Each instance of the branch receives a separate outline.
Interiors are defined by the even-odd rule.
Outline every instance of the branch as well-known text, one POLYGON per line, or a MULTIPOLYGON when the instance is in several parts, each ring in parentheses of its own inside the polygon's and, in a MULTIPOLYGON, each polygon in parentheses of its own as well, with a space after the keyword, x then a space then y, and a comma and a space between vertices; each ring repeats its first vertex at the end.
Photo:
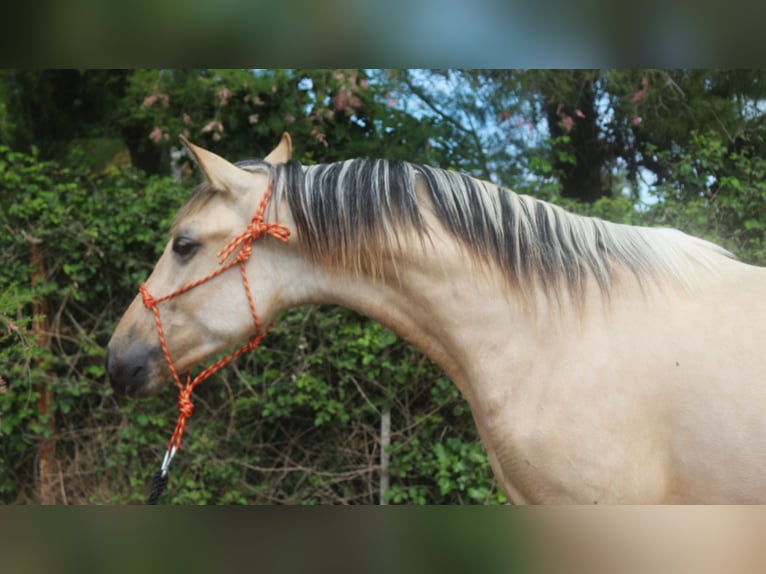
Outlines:
POLYGON ((467 128, 454 118, 439 108, 425 92, 420 87, 413 84, 409 76, 410 75, 406 75, 404 81, 409 90, 416 96, 429 108, 436 114, 473 139, 478 153, 483 174, 484 179, 490 179, 490 173, 486 157, 481 140, 475 130, 467 128))

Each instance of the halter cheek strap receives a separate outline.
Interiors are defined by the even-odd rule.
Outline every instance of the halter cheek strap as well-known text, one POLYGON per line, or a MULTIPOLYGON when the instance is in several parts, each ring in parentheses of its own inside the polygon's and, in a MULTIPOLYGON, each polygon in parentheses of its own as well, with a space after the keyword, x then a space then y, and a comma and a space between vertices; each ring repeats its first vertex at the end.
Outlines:
POLYGON ((208 275, 162 297, 154 298, 149 292, 145 282, 139 289, 144 305, 153 312, 162 351, 173 379, 179 391, 178 404, 179 416, 164 457, 161 469, 154 477, 152 492, 147 503, 156 504, 158 498, 167 483, 167 473, 170 462, 180 446, 187 419, 192 415, 194 405, 191 400, 192 391, 200 383, 218 372, 236 358, 248 351, 255 350, 274 324, 263 329, 251 292, 245 264, 252 253, 252 243, 265 235, 270 235, 283 242, 288 240, 291 231, 284 225, 277 223, 265 223, 264 213, 272 192, 272 186, 269 185, 251 222, 244 231, 228 242, 218 253, 220 267, 208 275), (225 357, 203 369, 196 377, 192 378, 191 373, 187 374, 186 382, 183 384, 171 357, 159 313, 158 304, 176 297, 214 278, 238 264, 240 268, 244 288, 255 327, 255 334, 243 345, 225 357), (230 258, 236 251, 236 257, 230 258))

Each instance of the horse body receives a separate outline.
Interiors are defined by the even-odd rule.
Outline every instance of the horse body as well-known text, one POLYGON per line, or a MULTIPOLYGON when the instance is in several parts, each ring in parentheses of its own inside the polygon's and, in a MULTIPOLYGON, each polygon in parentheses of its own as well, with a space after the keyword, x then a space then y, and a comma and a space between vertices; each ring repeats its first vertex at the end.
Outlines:
MULTIPOLYGON (((695 297, 663 293, 623 295, 607 309, 596 303, 582 322, 561 319, 555 327, 534 330, 529 340, 539 343, 536 350, 527 344, 516 355, 523 359, 498 362, 493 370, 474 378, 474 387, 484 388, 497 406, 490 442, 496 444, 501 470, 518 492, 518 500, 533 502, 623 503, 697 502, 751 502, 765 499, 762 447, 766 438, 766 427, 759 415, 766 403, 762 380, 766 368, 759 347, 766 332, 754 319, 754 309, 763 308, 758 299, 738 300, 729 306, 721 296, 732 294, 722 281, 718 288, 695 297), (742 329, 735 334, 720 325, 736 325, 742 329)), ((742 273, 738 275, 766 287, 764 273, 742 273)), ((516 346, 515 339, 509 339, 508 347, 516 346)))
MULTIPOLYGON (((245 226, 270 180, 276 187, 273 214, 294 232, 289 242, 259 241, 248 264, 253 296, 265 324, 286 308, 309 303, 333 303, 352 308, 386 325, 438 363, 468 401, 494 472, 504 491, 513 503, 561 503, 766 502, 766 397, 766 362, 761 344, 766 338, 766 271, 736 262, 719 248, 682 234, 586 222, 530 199, 522 199, 485 187, 467 189, 440 172, 420 171, 406 196, 383 194, 375 204, 392 204, 380 215, 359 204, 363 199, 338 195, 336 204, 322 203, 333 190, 288 194, 307 168, 273 174, 269 168, 236 167, 206 151, 190 145, 213 188, 179 214, 172 239, 147 284, 153 292, 170 292, 215 267, 213 252, 245 226), (174 253, 175 243, 184 233, 200 246, 192 260, 174 253), (345 236, 340 227, 357 225, 368 222, 360 237, 345 236), (457 191, 445 199, 435 189, 451 184, 457 191), (472 224, 485 231, 471 236, 465 230, 472 224), (554 246, 535 250, 532 238, 554 246), (395 217, 406 218, 409 224, 397 229, 395 217), (494 228, 494 218, 512 223, 494 228), (336 234, 335 245, 324 236, 336 234)), ((251 334, 246 298, 235 278, 220 276, 218 283, 199 286, 159 313, 165 317, 171 354, 181 370, 251 334)), ((118 326, 109 347, 108 371, 115 386, 138 394, 154 391, 168 374, 157 347, 151 314, 137 297, 118 326)), ((339 190, 353 164, 317 174, 317 181, 335 179, 339 190)), ((267 157, 274 166, 289 159, 289 139, 267 157)), ((404 172, 390 171, 380 181, 402 176, 404 172)))
POLYGON ((760 414, 766 406, 766 388, 762 383, 766 365, 762 349, 766 326, 760 319, 766 310, 761 294, 766 292, 766 271, 721 257, 716 272, 701 270, 700 286, 692 292, 669 285, 641 286, 627 273, 619 294, 607 302, 595 286, 587 291, 584 309, 560 308, 541 296, 533 314, 511 301, 500 277, 486 277, 469 255, 437 240, 417 261, 410 260, 390 282, 348 280, 346 289, 329 280, 322 301, 351 307, 383 323, 432 357, 459 388, 469 403, 498 480, 513 503, 591 503, 752 502, 766 500, 766 420, 760 414))

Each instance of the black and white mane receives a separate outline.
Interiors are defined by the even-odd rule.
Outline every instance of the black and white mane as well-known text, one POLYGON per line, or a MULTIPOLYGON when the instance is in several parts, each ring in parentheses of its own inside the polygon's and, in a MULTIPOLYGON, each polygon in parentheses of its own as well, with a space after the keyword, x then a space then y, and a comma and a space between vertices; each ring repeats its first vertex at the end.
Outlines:
MULTIPOLYGON (((527 294, 536 282, 547 294, 557 296, 565 289, 575 300, 582 297, 588 276, 592 276, 606 295, 612 289, 618 268, 628 269, 637 279, 671 280, 690 288, 699 269, 711 266, 714 255, 731 255, 718 246, 671 229, 658 229, 630 226, 572 214, 552 204, 523 195, 461 173, 406 162, 375 159, 355 159, 336 163, 304 166, 295 161, 273 166, 256 159, 236 163, 244 170, 267 172, 272 179, 276 206, 285 198, 296 224, 296 233, 309 256, 329 269, 367 270, 376 268, 403 245, 403 238, 414 236, 427 241, 430 231, 425 223, 424 209, 430 209, 443 228, 482 263, 500 268, 513 287, 527 294)), ((202 184, 179 213, 179 217, 202 202, 214 191, 202 184)))

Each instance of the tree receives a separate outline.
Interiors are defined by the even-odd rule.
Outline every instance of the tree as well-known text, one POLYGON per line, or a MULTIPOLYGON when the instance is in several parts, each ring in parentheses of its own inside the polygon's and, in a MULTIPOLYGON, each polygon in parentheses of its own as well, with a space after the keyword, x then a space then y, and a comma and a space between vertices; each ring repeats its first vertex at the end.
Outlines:
POLYGON ((657 151, 668 151, 679 157, 692 146, 692 131, 714 133, 732 152, 744 145, 753 146, 763 118, 758 104, 766 98, 766 77, 762 71, 610 70, 534 70, 405 71, 392 78, 392 86, 405 92, 405 97, 422 102, 425 115, 433 115, 467 135, 469 154, 479 165, 463 164, 474 174, 516 187, 529 188, 530 180, 555 177, 560 196, 589 202, 621 193, 626 185, 636 200, 640 189, 653 182, 673 184, 674 176, 665 163, 657 161, 657 151))

